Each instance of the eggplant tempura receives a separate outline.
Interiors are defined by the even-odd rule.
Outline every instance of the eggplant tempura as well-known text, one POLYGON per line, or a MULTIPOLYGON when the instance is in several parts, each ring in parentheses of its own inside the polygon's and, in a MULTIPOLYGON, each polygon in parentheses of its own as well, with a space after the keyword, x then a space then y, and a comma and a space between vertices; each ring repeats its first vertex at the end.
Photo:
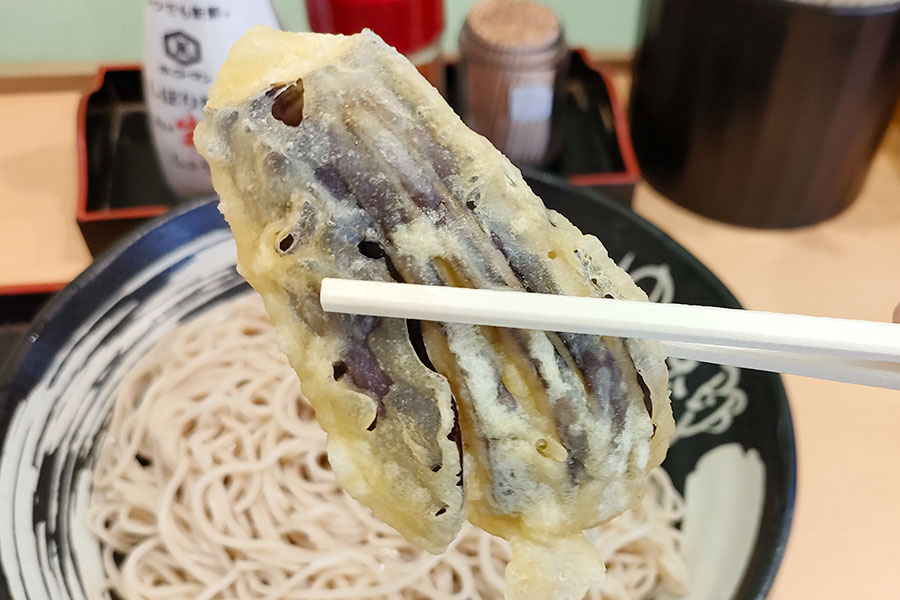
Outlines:
POLYGON ((351 36, 282 33, 258 26, 236 43, 216 80, 196 136, 197 147, 208 160, 224 214, 237 242, 239 271, 262 296, 284 349, 328 437, 329 462, 344 489, 412 542, 436 554, 447 548, 465 519, 511 542, 514 556, 507 570, 507 598, 580 598, 593 579, 602 575, 602 562, 581 531, 608 520, 635 504, 647 473, 662 462, 673 426, 664 358, 657 344, 649 341, 323 313, 318 299, 321 278, 332 277, 647 300, 631 278, 614 264, 597 238, 584 235, 560 214, 546 209, 513 165, 485 139, 468 129, 433 87, 398 53, 369 31, 351 36))

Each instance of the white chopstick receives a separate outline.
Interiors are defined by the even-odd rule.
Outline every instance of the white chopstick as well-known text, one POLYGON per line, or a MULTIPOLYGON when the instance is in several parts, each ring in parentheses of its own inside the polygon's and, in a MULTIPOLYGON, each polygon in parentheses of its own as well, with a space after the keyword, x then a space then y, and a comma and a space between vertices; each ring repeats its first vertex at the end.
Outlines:
POLYGON ((667 353, 673 357, 894 389, 900 389, 900 325, 864 321, 720 308, 553 295, 519 292, 325 278, 322 282, 321 303, 324 311, 518 328, 663 340, 667 353))
POLYGON ((804 376, 826 380, 900 390, 900 363, 887 361, 877 361, 791 352, 676 342, 663 342, 662 343, 667 356, 771 372, 804 376))

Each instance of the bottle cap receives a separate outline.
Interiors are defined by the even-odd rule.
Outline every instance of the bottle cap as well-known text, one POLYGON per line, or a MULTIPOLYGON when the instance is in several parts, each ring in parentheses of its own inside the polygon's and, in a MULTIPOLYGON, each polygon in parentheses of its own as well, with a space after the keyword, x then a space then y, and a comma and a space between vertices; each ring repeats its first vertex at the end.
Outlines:
POLYGON ((465 24, 478 40, 485 45, 520 52, 537 51, 556 44, 561 36, 561 25, 555 13, 546 6, 530 0, 485 0, 475 5, 468 14, 465 24))
POLYGON ((494 63, 512 69, 555 68, 557 63, 568 55, 560 21, 554 12, 547 7, 531 0, 482 0, 471 9, 464 23, 459 40, 461 56, 470 61, 494 63))

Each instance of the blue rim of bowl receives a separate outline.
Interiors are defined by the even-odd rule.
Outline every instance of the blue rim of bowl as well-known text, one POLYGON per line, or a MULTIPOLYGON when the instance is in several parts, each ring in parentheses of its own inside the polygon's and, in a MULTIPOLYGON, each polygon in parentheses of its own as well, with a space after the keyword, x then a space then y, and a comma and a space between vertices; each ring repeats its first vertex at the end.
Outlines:
MULTIPOLYGON (((101 255, 86 269, 52 298, 39 312, 0 370, 0 423, 4 424, 0 431, 0 459, 7 435, 8 426, 19 402, 27 393, 14 394, 9 388, 34 344, 41 336, 45 327, 62 311, 79 292, 120 261, 131 248, 163 225, 216 200, 200 199, 176 207, 131 231, 101 255)), ((785 497, 784 511, 780 516, 768 561, 758 567, 758 573, 750 573, 751 563, 741 586, 754 596, 746 596, 744 600, 764 600, 771 588, 783 558, 794 515, 796 495, 796 449, 793 423, 789 403, 780 377, 773 375, 779 384, 772 386, 773 400, 777 404, 781 431, 776 433, 776 443, 784 461, 784 475, 780 483, 785 497)), ((582 196, 612 212, 617 216, 643 228, 665 248, 687 264, 718 293, 726 306, 740 308, 740 303, 725 285, 700 261, 660 228, 597 190, 575 187, 561 178, 531 169, 521 169, 527 180, 537 180, 582 196)), ((0 597, 8 597, 8 586, 5 574, 0 567, 0 597)), ((184 242, 196 236, 196 230, 186 237, 184 242)), ((30 389, 30 385, 24 385, 23 393, 30 389)))

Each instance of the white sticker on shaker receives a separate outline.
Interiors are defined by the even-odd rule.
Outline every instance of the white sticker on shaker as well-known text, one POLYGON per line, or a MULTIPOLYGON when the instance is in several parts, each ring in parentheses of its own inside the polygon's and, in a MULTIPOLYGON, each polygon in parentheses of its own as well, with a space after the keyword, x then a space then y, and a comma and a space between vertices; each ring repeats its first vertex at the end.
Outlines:
POLYGON ((523 85, 512 88, 509 93, 509 111, 511 120, 521 122, 533 122, 545 120, 550 117, 552 111, 553 97, 552 86, 537 84, 535 85, 523 85))

